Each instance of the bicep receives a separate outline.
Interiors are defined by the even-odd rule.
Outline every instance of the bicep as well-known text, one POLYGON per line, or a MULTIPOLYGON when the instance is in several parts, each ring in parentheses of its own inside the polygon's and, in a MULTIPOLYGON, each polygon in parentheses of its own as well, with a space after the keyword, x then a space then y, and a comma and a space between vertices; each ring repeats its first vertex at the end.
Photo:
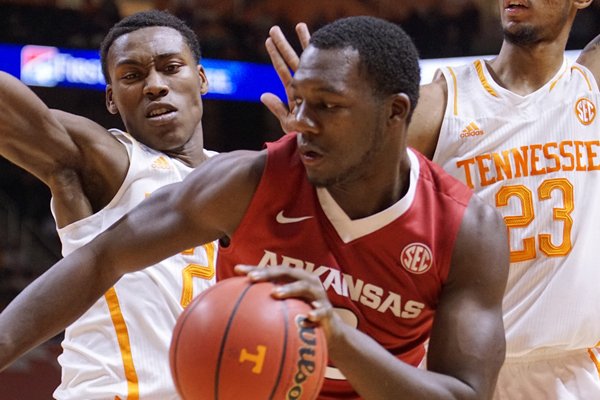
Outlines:
POLYGON ((38 176, 43 175, 44 169, 48 169, 54 160, 59 159, 60 155, 65 153, 68 144, 62 139, 66 133, 64 128, 44 103, 26 86, 16 79, 3 73, 1 79, 2 89, 0 93, 0 104, 3 110, 0 116, 0 150, 5 158, 38 176))
POLYGON ((465 214, 455 245, 449 277, 444 287, 435 319, 428 351, 428 368, 437 372, 451 374, 466 383, 482 396, 491 395, 499 369, 504 359, 505 345, 504 330, 502 318, 502 298, 504 293, 508 271, 509 261, 506 228, 501 218, 493 208, 481 204, 481 200, 474 196, 465 214))
POLYGON ((83 140, 78 140, 84 137, 96 139, 106 135, 106 129, 84 118, 55 110, 50 110, 34 92, 15 78, 5 73, 0 73, 0 82, 2 88, 0 95, 0 105, 3 111, 0 115, 0 154, 10 161, 31 173, 47 184, 51 182, 51 174, 64 168, 63 164, 68 163, 74 168, 84 165, 83 150, 89 148, 83 140))
POLYGON ((445 79, 442 77, 429 84, 421 86, 418 104, 414 111, 411 121, 408 127, 407 141, 409 146, 416 149, 430 159, 432 159, 435 152, 444 115, 446 106, 446 86, 445 79))

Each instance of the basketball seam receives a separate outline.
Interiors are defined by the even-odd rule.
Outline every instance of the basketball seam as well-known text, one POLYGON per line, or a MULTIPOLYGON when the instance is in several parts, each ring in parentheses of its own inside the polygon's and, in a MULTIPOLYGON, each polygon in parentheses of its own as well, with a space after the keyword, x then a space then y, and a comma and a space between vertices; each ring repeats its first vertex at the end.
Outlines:
POLYGON ((219 388, 220 370, 225 346, 232 323, 241 302, 252 285, 253 284, 247 284, 247 286, 240 295, 237 300, 231 312, 230 316, 226 325, 218 356, 216 369, 215 374, 216 374, 215 381, 215 389, 214 387, 215 400, 219 400, 218 391, 219 393, 219 388))
POLYGON ((282 303, 284 334, 283 347, 277 377, 273 389, 269 398, 271 400, 273 400, 280 383, 283 372, 283 370, 287 356, 287 346, 289 331, 288 322, 288 312, 287 305, 285 300, 278 300, 282 303))
MULTIPOLYGON (((172 339, 174 342, 175 347, 172 351, 173 355, 173 371, 172 373, 174 382, 176 387, 179 388, 180 386, 178 370, 178 362, 177 357, 179 345, 179 338, 184 327, 189 317, 193 314, 192 312, 199 304, 198 300, 184 309, 184 315, 182 315, 182 320, 177 331, 172 339)), ((209 293, 214 286, 209 288, 200 294, 198 298, 202 297, 206 297, 207 293, 209 293)))

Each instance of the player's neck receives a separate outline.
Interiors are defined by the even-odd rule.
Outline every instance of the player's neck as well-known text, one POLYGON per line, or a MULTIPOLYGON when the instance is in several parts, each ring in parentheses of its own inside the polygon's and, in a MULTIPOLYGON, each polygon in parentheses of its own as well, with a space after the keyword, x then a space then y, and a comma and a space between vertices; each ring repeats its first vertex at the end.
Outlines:
POLYGON ((526 47, 520 46, 504 41, 499 55, 494 59, 487 63, 488 69, 496 82, 501 86, 514 93, 521 95, 526 95, 534 92, 546 84, 549 80, 553 78, 561 67, 564 59, 564 43, 557 41, 550 43, 542 43, 526 47))
POLYGON ((353 220, 368 217, 387 209, 399 201, 409 190, 411 162, 405 149, 402 157, 397 157, 396 162, 391 162, 386 165, 373 168, 375 173, 363 176, 360 180, 331 185, 327 189, 331 196, 348 217, 353 220))
POLYGON ((198 166, 207 159, 203 144, 203 134, 201 129, 191 137, 189 141, 180 148, 172 151, 165 151, 165 153, 171 157, 176 159, 188 166, 194 168, 198 166))

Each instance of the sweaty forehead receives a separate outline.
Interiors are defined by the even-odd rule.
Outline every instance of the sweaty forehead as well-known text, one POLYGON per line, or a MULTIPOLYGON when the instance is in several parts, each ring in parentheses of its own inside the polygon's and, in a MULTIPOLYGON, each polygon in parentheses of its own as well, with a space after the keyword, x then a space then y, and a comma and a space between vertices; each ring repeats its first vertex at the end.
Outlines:
POLYGON ((117 38, 110 47, 108 54, 108 59, 109 63, 118 63, 124 60, 140 60, 174 54, 191 55, 191 51, 184 40, 181 34, 175 29, 168 27, 147 27, 123 35, 117 38))

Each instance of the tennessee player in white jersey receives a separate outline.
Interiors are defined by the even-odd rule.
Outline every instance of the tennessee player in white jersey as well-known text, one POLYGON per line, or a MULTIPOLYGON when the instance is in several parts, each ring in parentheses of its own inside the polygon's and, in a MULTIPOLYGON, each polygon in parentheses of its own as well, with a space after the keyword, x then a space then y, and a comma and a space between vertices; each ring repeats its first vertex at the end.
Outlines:
MULTIPOLYGON (((565 60, 555 76, 534 93, 522 97, 496 84, 482 59, 458 68, 444 68, 442 72, 448 86, 448 102, 442 128, 433 160, 471 187, 482 197, 501 211, 509 231, 511 259, 508 285, 503 304, 507 344, 507 363, 511 363, 511 357, 535 357, 560 352, 585 349, 591 369, 595 366, 600 371, 598 344, 600 340, 600 319, 598 315, 600 271, 594 247, 600 240, 600 206, 600 119, 597 115, 600 104, 600 94, 594 77, 586 67, 576 64, 571 65, 565 60)), ((598 380, 597 372, 589 378, 598 380)))
MULTIPOLYGON (((196 34, 181 20, 168 13, 151 10, 130 15, 113 26, 106 35, 100 49, 102 70, 106 83, 106 106, 109 112, 120 116, 127 133, 109 130, 87 118, 62 111, 49 109, 34 93, 15 77, 0 71, 0 155, 27 171, 48 186, 52 194, 52 210, 63 245, 63 255, 72 253, 101 233, 134 206, 157 195, 158 188, 181 180, 211 155, 204 148, 202 120, 203 112, 202 94, 208 91, 206 73, 199 62, 201 54, 196 34)), ((193 249, 181 249, 182 253, 166 261, 154 260, 156 266, 125 277, 102 291, 90 304, 93 309, 67 329, 60 362, 63 368, 62 383, 54 395, 61 400, 102 399, 141 400, 178 398, 168 368, 168 346, 176 317, 195 294, 211 283, 214 274, 215 244, 193 249)), ((36 299, 27 313, 19 313, 13 326, 42 321, 32 315, 32 309, 57 306, 39 287, 29 288, 36 299)), ((55 290, 59 298, 95 282, 125 259, 121 258, 107 259, 109 265, 101 274, 80 284, 66 284, 55 290)), ((40 335, 33 340, 38 344, 58 334, 60 330, 44 333, 49 324, 43 322, 37 327, 23 330, 40 335)), ((0 330, 0 346, 25 339, 27 335, 20 333, 8 339, 8 330, 0 330)), ((61 331, 77 319, 58 314, 52 323, 62 321, 61 331)), ((143 256, 152 249, 136 246, 136 252, 143 256)), ((153 225, 157 216, 153 215, 142 223, 153 225)), ((78 296, 73 305, 85 302, 84 296, 78 296)))
MULTIPOLYGON (((172 331, 177 317, 194 296, 214 283, 217 244, 213 242, 203 246, 191 249, 151 267, 125 276, 81 317, 66 329, 62 353, 58 360, 62 368, 62 382, 53 395, 58 399, 150 399, 161 400, 178 398, 170 375, 168 355, 172 331)), ((113 134, 127 149, 130 159, 130 167, 123 184, 111 202, 101 211, 58 230, 65 256, 88 242, 157 189, 168 184, 181 181, 193 169, 179 161, 140 143, 124 132, 111 130, 113 134)), ((208 158, 215 153, 204 150, 208 158)))
POLYGON ((498 0, 504 38, 500 53, 490 60, 480 60, 460 68, 447 68, 430 84, 421 88, 421 109, 416 110, 409 142, 466 183, 502 213, 509 233, 511 264, 503 306, 507 343, 507 357, 499 375, 494 396, 496 400, 529 399, 562 400, 600 398, 600 325, 597 306, 600 296, 596 287, 600 274, 594 254, 600 235, 598 199, 600 192, 600 123, 598 119, 600 68, 600 35, 592 40, 583 50, 573 65, 565 61, 564 50, 577 13, 591 4, 592 0, 498 0))

